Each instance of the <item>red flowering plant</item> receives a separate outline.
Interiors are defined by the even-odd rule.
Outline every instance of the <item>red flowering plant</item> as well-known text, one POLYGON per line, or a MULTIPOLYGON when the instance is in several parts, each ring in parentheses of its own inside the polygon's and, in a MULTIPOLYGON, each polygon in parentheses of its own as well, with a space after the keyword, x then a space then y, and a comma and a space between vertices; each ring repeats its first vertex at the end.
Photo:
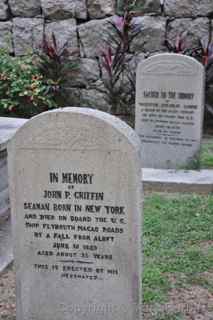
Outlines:
POLYGON ((131 11, 126 10, 123 16, 116 16, 110 22, 112 32, 108 36, 109 39, 106 44, 106 48, 101 53, 100 60, 102 81, 103 87, 101 90, 105 93, 107 101, 111 107, 111 113, 122 116, 131 114, 134 109, 135 93, 135 73, 129 67, 131 61, 133 57, 130 54, 130 44, 140 31, 140 27, 134 23, 133 16, 131 11))
POLYGON ((193 57, 203 64, 205 66, 206 76, 206 105, 205 103, 206 109, 206 114, 210 114, 213 115, 213 43, 208 41, 210 40, 206 37, 202 38, 198 46, 190 48, 186 46, 187 31, 185 31, 179 34, 178 34, 174 43, 166 39, 165 44, 169 52, 179 53, 193 57))
POLYGON ((209 115, 213 116, 213 43, 209 41, 208 37, 203 37, 205 38, 200 39, 200 44, 197 48, 188 49, 188 53, 193 57, 195 58, 204 65, 205 69, 205 76, 206 74, 205 83, 206 86, 205 91, 206 95, 205 104, 205 113, 206 119, 207 119, 209 115))
POLYGON ((207 39, 203 39, 199 42, 201 42, 201 49, 202 47, 201 54, 201 60, 205 67, 206 73, 206 105, 205 103, 206 109, 206 113, 211 114, 212 117, 213 115, 213 43, 206 40, 207 39))
POLYGON ((114 32, 113 32, 109 34, 110 42, 109 44, 113 44, 113 42, 116 44, 123 53, 128 53, 130 49, 130 46, 134 38, 138 35, 141 30, 141 26, 135 23, 133 17, 134 19, 134 13, 128 10, 126 10, 123 16, 115 16, 113 20, 108 22, 111 25, 114 32))
POLYGON ((180 54, 191 55, 195 54, 196 48, 191 49, 187 47, 186 42, 187 35, 188 33, 187 31, 183 31, 183 32, 178 33, 174 41, 172 41, 168 39, 165 40, 165 45, 167 48, 169 52, 177 53, 180 54))
MULTIPOLYGON (((165 40, 165 45, 167 48, 169 52, 170 52, 187 55, 195 58, 201 62, 202 63, 204 63, 205 50, 203 46, 207 45, 206 44, 206 39, 205 41, 203 40, 195 47, 190 47, 187 45, 187 41, 188 31, 183 31, 179 33, 178 33, 174 41, 172 41, 168 39, 165 40)), ((208 41, 207 44, 208 46, 208 41)))
POLYGON ((67 79, 68 72, 72 71, 73 72, 75 71, 78 65, 78 60, 76 56, 76 50, 72 51, 68 50, 68 42, 66 42, 61 46, 58 45, 56 37, 54 33, 48 38, 45 33, 40 49, 37 53, 37 61, 40 71, 44 78, 48 86, 48 89, 52 96, 56 106, 62 107, 67 105, 66 83, 67 79))

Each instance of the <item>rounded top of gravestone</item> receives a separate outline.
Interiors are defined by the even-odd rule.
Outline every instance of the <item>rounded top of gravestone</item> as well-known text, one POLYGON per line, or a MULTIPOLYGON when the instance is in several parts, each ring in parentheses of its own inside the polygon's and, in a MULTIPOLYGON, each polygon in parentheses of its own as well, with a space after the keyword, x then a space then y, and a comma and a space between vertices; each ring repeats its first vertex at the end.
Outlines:
POLYGON ((139 154, 141 149, 140 140, 135 131, 124 122, 118 118, 101 111, 87 108, 67 107, 44 112, 32 118, 19 129, 13 139, 11 139, 11 143, 16 149, 16 146, 27 148, 31 146, 34 148, 43 148, 50 149, 54 148, 61 149, 77 149, 80 144, 81 147, 85 145, 85 150, 97 148, 102 150, 109 148, 115 150, 120 149, 128 144, 139 154))
POLYGON ((0 117, 0 151, 6 150, 7 148, 7 144, 8 142, 15 133, 27 120, 25 119, 18 118, 14 118, 0 117))
POLYGON ((157 54, 150 57, 140 62, 137 71, 138 74, 147 74, 160 75, 164 76, 169 75, 191 76, 196 75, 200 73, 201 77, 203 77, 204 71, 204 66, 199 62, 195 58, 181 54, 173 53, 160 53, 162 54, 157 54))

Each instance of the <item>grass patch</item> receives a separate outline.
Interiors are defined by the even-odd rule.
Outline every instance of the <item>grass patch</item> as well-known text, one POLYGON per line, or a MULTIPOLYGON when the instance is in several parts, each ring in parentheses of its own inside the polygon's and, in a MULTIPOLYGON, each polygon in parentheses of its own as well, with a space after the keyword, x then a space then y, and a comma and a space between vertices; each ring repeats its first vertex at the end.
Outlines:
POLYGON ((167 278, 163 276, 159 267, 154 267, 156 266, 149 265, 147 268, 145 267, 143 278, 143 285, 145 289, 144 292, 144 301, 146 301, 146 303, 150 303, 153 301, 157 301, 162 303, 165 302, 165 295, 170 288, 169 282, 167 278))
MULTIPOLYGON (((185 196, 187 195, 177 196, 169 199, 159 195, 153 195, 145 199, 144 214, 144 258, 145 262, 144 267, 143 283, 144 303, 162 302, 166 301, 167 293, 171 286, 168 276, 168 274, 184 274, 187 279, 191 279, 206 271, 210 270, 213 266, 213 250, 211 249, 204 252, 199 244, 213 239, 213 196, 206 197, 194 195, 185 196)), ((186 284, 191 281, 186 280, 186 284)))
POLYGON ((203 141, 202 144, 201 149, 199 154, 189 161, 189 163, 183 166, 184 165, 179 166, 178 169, 189 170, 194 170, 209 169, 213 169, 213 142, 209 142, 203 141))
POLYGON ((211 143, 209 143, 203 144, 201 149, 200 164, 201 168, 206 168, 213 169, 213 142, 211 143))
POLYGON ((160 314, 153 320, 182 320, 184 319, 182 315, 179 313, 172 314, 168 314, 162 313, 164 314, 160 314))

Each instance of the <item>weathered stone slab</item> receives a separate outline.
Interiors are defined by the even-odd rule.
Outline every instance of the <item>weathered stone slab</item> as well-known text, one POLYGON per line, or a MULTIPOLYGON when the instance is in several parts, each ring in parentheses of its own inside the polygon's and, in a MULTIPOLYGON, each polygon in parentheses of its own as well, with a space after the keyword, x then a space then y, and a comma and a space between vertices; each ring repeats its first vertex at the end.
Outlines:
POLYGON ((6 20, 8 17, 8 6, 6 0, 1 0, 0 5, 0 20, 6 20))
POLYGON ((159 54, 146 60, 139 65, 137 75, 136 104, 136 131, 140 136, 142 144, 142 167, 159 168, 180 168, 191 164, 195 164, 199 153, 202 133, 204 102, 204 69, 202 65, 194 59, 189 57, 176 54, 159 54))
POLYGON ((136 17, 133 21, 138 27, 141 26, 141 31, 133 40, 130 48, 132 53, 133 52, 137 52, 139 53, 144 52, 148 52, 150 53, 162 50, 165 50, 164 42, 165 42, 166 23, 166 19, 162 17, 159 17, 145 16, 143 17, 136 17))
POLYGON ((11 11, 13 15, 13 16, 24 17, 33 17, 37 15, 41 14, 41 5, 40 0, 9 0, 9 3, 11 11))
POLYGON ((41 48, 43 42, 44 28, 44 19, 42 18, 14 18, 13 21, 13 39, 14 45, 15 55, 20 56, 29 54, 41 48))
POLYGON ((208 194, 212 194, 213 190, 213 170, 178 170, 172 169, 168 170, 162 169, 155 169, 147 168, 143 170, 142 179, 143 183, 143 187, 145 192, 163 192, 178 193, 176 192, 185 193, 208 194))
POLYGON ((213 4, 212 0, 193 1, 191 0, 178 1, 174 0, 165 0, 164 3, 165 14, 170 16, 179 17, 188 17, 205 16, 212 15, 213 11, 213 4))
POLYGON ((98 61, 94 59, 80 58, 77 62, 77 64, 75 70, 68 70, 68 77, 67 81, 68 85, 72 86, 83 87, 88 87, 95 82, 100 78, 100 71, 98 61))
POLYGON ((87 18, 87 14, 86 1, 84 0, 75 0, 71 1, 63 0, 41 0, 42 9, 45 16, 46 17, 53 20, 57 20, 71 18, 85 19, 87 18))
POLYGON ((76 54, 74 55, 79 55, 78 42, 77 37, 76 24, 76 20, 74 19, 67 19, 65 20, 57 21, 49 23, 45 25, 45 33, 48 41, 52 43, 52 34, 54 34, 56 39, 58 49, 59 53, 64 47, 70 55, 76 54))
POLYGON ((5 22, 0 22, 0 48, 8 50, 8 52, 12 53, 13 52, 12 37, 12 23, 9 21, 5 22))
POLYGON ((101 55, 106 48, 108 48, 108 44, 110 40, 110 32, 112 35, 113 29, 109 22, 112 18, 107 18, 105 19, 97 20, 93 20, 83 24, 79 25, 78 29, 80 41, 81 57, 87 58, 91 57, 93 58, 101 55))
POLYGON ((199 18, 195 19, 187 18, 184 18, 180 19, 173 19, 175 20, 169 22, 167 28, 167 37, 170 42, 174 45, 176 42, 178 36, 184 33, 186 34, 183 40, 184 49, 187 48, 195 48, 200 46, 200 40, 203 39, 208 39, 209 37, 209 22, 208 18, 199 18))
POLYGON ((67 103, 68 101, 67 106, 69 102, 70 107, 71 106, 80 107, 80 101, 81 89, 77 88, 72 88, 68 86, 68 87, 63 88, 65 89, 65 90, 66 97, 67 103))
MULTIPOLYGON (((139 0, 133 3, 137 4, 136 5, 133 10, 139 14, 143 15, 145 13, 159 14, 161 12, 160 7, 160 0, 159 1, 153 0, 139 0)), ((117 0, 117 11, 119 14, 124 13, 125 3, 129 3, 127 1, 123 0, 117 0)))
POLYGON ((118 319, 123 320, 140 319, 141 289, 141 188, 140 143, 139 139, 133 130, 115 117, 95 110, 78 108, 67 108, 45 113, 32 119, 21 128, 9 144, 9 168, 13 231, 17 286, 17 320, 39 319, 82 320, 118 319))
POLYGON ((80 104, 83 108, 84 107, 94 108, 94 106, 99 110, 105 111, 106 112, 110 112, 111 108, 110 104, 108 103, 106 94, 98 90, 94 89, 82 89, 81 92, 80 100, 80 104))
POLYGON ((159 1, 153 0, 139 0, 137 3, 138 7, 142 7, 141 8, 142 13, 155 13, 159 14, 161 11, 160 0, 159 1))
POLYGON ((115 13, 115 0, 88 0, 87 3, 89 16, 92 20, 93 19, 103 18, 107 16, 114 15, 115 13))

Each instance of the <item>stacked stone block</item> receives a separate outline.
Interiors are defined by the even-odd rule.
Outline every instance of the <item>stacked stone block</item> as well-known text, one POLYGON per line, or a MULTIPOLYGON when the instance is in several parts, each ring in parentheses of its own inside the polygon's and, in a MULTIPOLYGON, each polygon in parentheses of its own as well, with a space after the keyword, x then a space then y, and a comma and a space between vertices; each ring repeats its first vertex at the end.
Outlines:
MULTIPOLYGON (((45 33, 49 38, 53 32, 60 47, 67 43, 69 53, 75 52, 79 57, 80 64, 74 78, 70 75, 68 93, 70 100, 70 105, 94 106, 95 102, 97 107, 108 111, 109 107, 103 100, 103 94, 95 90, 93 85, 100 79, 100 66, 97 58, 105 47, 108 39, 108 33, 111 27, 108 22, 118 12, 118 8, 121 7, 121 0, 25 0, 0 0, 0 48, 5 48, 12 54, 19 56, 24 55, 39 49, 45 33), (98 99, 93 99, 97 93, 98 99)), ((139 16, 135 18, 137 24, 141 25, 141 31, 138 36, 134 39, 130 49, 130 54, 139 53, 151 53, 168 51, 164 44, 166 36, 170 41, 174 42, 177 35, 182 31, 188 30, 187 45, 194 46, 198 45, 200 38, 210 39, 212 31, 213 1, 209 0, 196 1, 188 0, 181 1, 169 0, 164 0, 164 12, 161 11, 160 0, 138 0, 136 5, 142 9, 139 12, 139 16)))

